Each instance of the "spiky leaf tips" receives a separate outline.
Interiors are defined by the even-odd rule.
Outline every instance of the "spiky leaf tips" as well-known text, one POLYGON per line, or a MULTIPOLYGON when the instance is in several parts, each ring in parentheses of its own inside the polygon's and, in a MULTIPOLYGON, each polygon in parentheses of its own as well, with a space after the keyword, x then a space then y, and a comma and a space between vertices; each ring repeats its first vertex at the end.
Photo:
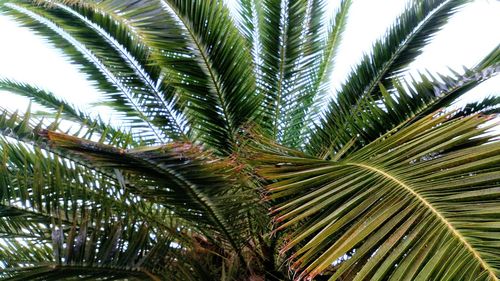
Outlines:
POLYGON ((460 0, 412 0, 383 37, 376 41, 332 98, 328 97, 330 77, 353 2, 349 0, 339 1, 331 14, 327 0, 240 0, 234 15, 225 1, 167 0, 84 1, 80 0, 0 0, 0 13, 42 37, 84 73, 103 97, 100 105, 115 111, 121 122, 107 123, 90 109, 85 110, 47 90, 8 77, 0 78, 0 90, 26 97, 43 108, 43 112, 1 110, 0 123, 0 280, 19 280, 289 280, 497 280, 500 276, 499 222, 500 144, 494 115, 499 110, 497 94, 450 111, 447 107, 498 72, 500 53, 498 46, 476 64, 447 75, 424 72, 409 78, 407 68, 450 18, 470 1, 460 0))

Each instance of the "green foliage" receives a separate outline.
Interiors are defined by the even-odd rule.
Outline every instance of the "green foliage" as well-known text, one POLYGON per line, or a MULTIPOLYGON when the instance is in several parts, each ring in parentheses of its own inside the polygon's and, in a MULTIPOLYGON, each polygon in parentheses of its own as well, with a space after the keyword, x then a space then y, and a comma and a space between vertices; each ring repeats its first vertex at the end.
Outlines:
POLYGON ((500 181, 499 160, 500 142, 491 142, 491 136, 483 135, 492 126, 480 127, 490 118, 474 115, 459 119, 450 119, 448 115, 442 113, 440 117, 427 116, 392 135, 385 136, 344 157, 341 161, 320 160, 275 154, 265 154, 256 158, 264 164, 258 172, 265 178, 277 180, 269 186, 271 199, 287 198, 285 202, 277 205, 273 212, 280 225, 277 230, 296 226, 282 251, 298 248, 292 255, 294 268, 304 268, 299 278, 313 278, 336 262, 339 263, 331 279, 378 280, 462 280, 472 278, 487 280, 496 278, 500 269, 496 264, 497 242, 498 232, 494 227, 500 194, 496 187, 500 181), (456 270, 465 264, 470 265, 470 270, 456 270), (346 255, 350 258, 342 262, 337 262, 346 255), (488 228, 488 235, 482 232, 488 228))
POLYGON ((0 279, 11 280, 124 280, 301 280, 306 279, 329 280, 496 280, 500 277, 498 227, 500 168, 500 146, 492 118, 499 110, 499 98, 495 95, 451 111, 445 108, 498 72, 500 53, 498 46, 476 65, 448 76, 428 73, 410 77, 405 75, 408 66, 466 0, 438 0, 412 1, 382 38, 378 39, 322 113, 335 60, 352 1, 340 1, 329 23, 325 0, 239 0, 238 15, 231 15, 224 1, 170 0, 83 1, 79 0, 0 0, 0 12, 46 39, 84 73, 103 95, 101 104, 119 113, 122 128, 110 125, 41 88, 6 78, 0 78, 0 90, 23 96, 44 107, 47 112, 18 114, 3 110, 0 117, 0 279))

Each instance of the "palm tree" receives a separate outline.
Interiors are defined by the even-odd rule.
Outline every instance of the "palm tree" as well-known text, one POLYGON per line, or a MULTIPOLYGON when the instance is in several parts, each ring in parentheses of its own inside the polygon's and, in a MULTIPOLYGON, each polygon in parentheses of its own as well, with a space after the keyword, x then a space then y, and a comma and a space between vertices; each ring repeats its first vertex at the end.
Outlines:
POLYGON ((42 36, 59 49, 93 81, 105 98, 104 104, 121 116, 122 126, 107 123, 40 88, 6 78, 0 79, 0 89, 24 96, 45 107, 48 112, 35 114, 4 111, 0 114, 0 269, 0 278, 8 280, 355 280, 497 280, 500 276, 500 142, 493 132, 492 114, 499 112, 500 97, 494 96, 450 112, 446 107, 497 72, 500 52, 498 47, 470 69, 450 76, 423 74, 416 78, 405 77, 408 66, 466 0, 415 0, 405 9, 383 37, 374 43, 372 51, 363 57, 333 98, 328 97, 330 75, 343 32, 351 1, 343 0, 329 23, 324 0, 239 0, 239 15, 234 19, 223 1, 175 0, 42 0, 36 1, 0 0, 0 11, 42 36))

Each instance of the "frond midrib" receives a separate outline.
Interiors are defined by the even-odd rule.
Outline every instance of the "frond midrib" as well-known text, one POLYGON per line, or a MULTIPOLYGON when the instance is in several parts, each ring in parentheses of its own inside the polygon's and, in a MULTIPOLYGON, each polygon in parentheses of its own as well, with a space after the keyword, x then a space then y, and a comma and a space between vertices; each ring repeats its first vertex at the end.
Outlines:
POLYGON ((221 218, 219 213, 213 203, 208 196, 204 196, 197 188, 196 185, 182 175, 176 172, 170 168, 158 165, 153 161, 146 159, 139 158, 135 156, 131 156, 136 160, 143 163, 148 166, 155 170, 160 174, 165 174, 171 177, 174 181, 178 182, 182 182, 186 184, 184 190, 199 204, 207 211, 214 222, 220 229, 223 234, 225 235, 233 249, 238 252, 238 255, 241 261, 245 261, 241 253, 237 243, 233 236, 230 232, 230 227, 225 223, 223 218, 221 218))
POLYGON ((473 256, 479 263, 483 269, 487 271, 492 280, 498 281, 495 271, 480 255, 472 246, 460 232, 459 230, 455 228, 441 212, 430 203, 427 199, 412 188, 404 181, 391 174, 391 173, 367 163, 346 162, 345 165, 353 166, 364 169, 369 171, 380 175, 394 182, 399 186, 412 195, 421 203, 435 215, 448 229, 452 234, 473 256))
POLYGON ((222 91, 221 86, 216 78, 216 75, 211 64, 205 49, 200 41, 191 27, 184 18, 174 6, 167 1, 163 0, 162 2, 169 7, 180 21, 189 34, 190 38, 196 46, 202 58, 207 70, 211 80, 215 88, 215 91, 219 100, 223 115, 227 124, 229 132, 235 133, 232 122, 228 113, 227 103, 224 100, 222 91))
MULTIPOLYGON (((168 114, 172 119, 176 128, 181 135, 184 140, 189 140, 188 136, 184 132, 183 127, 178 121, 171 109, 166 102, 161 96, 161 94, 158 90, 153 84, 153 82, 147 73, 141 67, 137 62, 133 61, 133 56, 124 49, 119 42, 112 40, 110 35, 100 28, 99 28, 93 23, 88 19, 72 9, 61 4, 57 4, 58 6, 67 11, 73 15, 81 19, 84 23, 95 31, 99 34, 111 45, 113 45, 114 49, 121 54, 123 58, 127 60, 130 67, 135 70, 135 72, 138 76, 142 77, 143 82, 149 87, 155 96, 157 100, 161 103, 168 114)), ((119 22, 123 22, 116 17, 113 13, 109 13, 113 19, 119 22)), ((129 31, 132 32, 136 30, 132 29, 129 31)), ((138 37, 141 38, 140 34, 138 37)))
POLYGON ((91 61, 97 69, 103 72, 104 76, 111 80, 114 86, 118 88, 128 99, 137 113, 152 131, 156 138, 160 143, 164 143, 162 135, 158 130, 151 122, 148 117, 144 115, 140 107, 130 95, 130 92, 106 67, 95 55, 82 44, 72 36, 53 22, 25 8, 12 3, 7 3, 6 6, 38 21, 42 24, 46 26, 66 40, 85 56, 87 60, 91 61))
POLYGON ((318 78, 315 82, 313 88, 314 93, 319 89, 321 84, 323 83, 325 78, 325 74, 327 74, 328 64, 331 64, 332 57, 334 56, 335 50, 338 46, 339 41, 341 40, 340 36, 341 36, 343 30, 343 26, 346 22, 347 14, 349 9, 341 7, 342 11, 340 17, 341 21, 335 23, 334 32, 332 35, 332 40, 326 49, 324 54, 323 59, 324 64, 320 67, 319 71, 318 78))
POLYGON ((282 102, 283 90, 284 92, 283 87, 285 67, 286 47, 285 49, 287 37, 286 32, 287 28, 286 26, 283 32, 283 42, 281 47, 280 45, 280 59, 279 72, 277 94, 277 96, 274 119, 275 118, 273 126, 273 135, 276 139, 278 132, 279 121, 280 111, 281 110, 280 106, 282 102))

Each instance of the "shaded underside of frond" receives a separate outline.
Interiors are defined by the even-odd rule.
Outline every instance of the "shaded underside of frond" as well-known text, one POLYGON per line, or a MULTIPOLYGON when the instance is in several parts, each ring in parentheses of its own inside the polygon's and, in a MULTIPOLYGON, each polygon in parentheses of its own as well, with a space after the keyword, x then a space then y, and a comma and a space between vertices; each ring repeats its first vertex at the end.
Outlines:
POLYGON ((211 236, 218 232, 238 251, 244 231, 247 227, 245 217, 254 210, 257 198, 253 192, 238 184, 238 176, 228 177, 235 168, 231 163, 214 158, 193 145, 186 143, 173 143, 165 146, 124 150, 102 145, 96 143, 49 131, 46 135, 52 146, 73 152, 79 155, 95 166, 108 169, 118 169, 124 173, 125 179, 135 186, 148 186, 135 191, 145 198, 155 198, 155 202, 162 204, 170 208, 179 216, 193 222, 205 234, 211 236))

